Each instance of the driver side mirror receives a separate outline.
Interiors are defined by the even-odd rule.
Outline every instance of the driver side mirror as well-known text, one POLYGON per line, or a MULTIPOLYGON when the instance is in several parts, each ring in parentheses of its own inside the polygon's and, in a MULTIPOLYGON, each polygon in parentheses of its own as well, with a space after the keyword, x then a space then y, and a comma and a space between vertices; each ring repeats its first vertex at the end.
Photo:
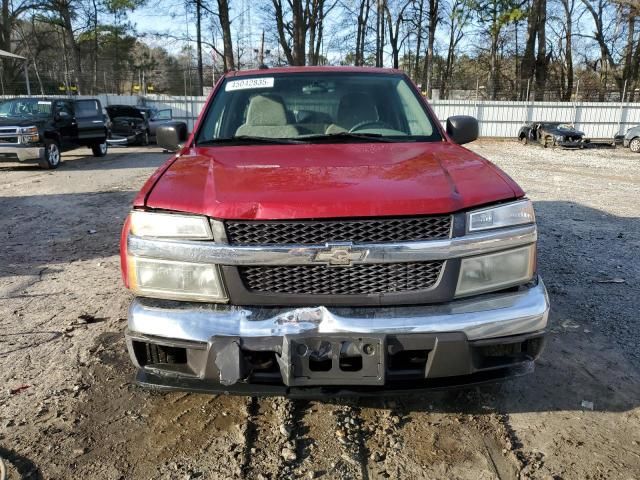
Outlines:
POLYGON ((188 136, 186 123, 182 122, 170 122, 157 127, 156 132, 156 138, 157 144, 165 150, 172 152, 175 152, 181 149, 188 136))
POLYGON ((479 135, 479 126, 478 122, 474 117, 461 115, 459 116, 453 116, 448 118, 446 124, 446 129, 447 133, 454 142, 459 145, 471 142, 477 139, 479 135))

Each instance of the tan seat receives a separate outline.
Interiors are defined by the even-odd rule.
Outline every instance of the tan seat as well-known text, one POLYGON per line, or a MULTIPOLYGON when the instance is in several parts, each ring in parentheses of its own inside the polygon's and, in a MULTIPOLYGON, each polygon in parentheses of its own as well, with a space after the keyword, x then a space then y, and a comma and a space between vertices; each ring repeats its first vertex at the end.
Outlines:
POLYGON ((257 95, 252 97, 249 104, 245 123, 238 128, 235 134, 237 137, 242 135, 275 138, 284 138, 295 137, 299 135, 298 130, 292 125, 288 123, 286 110, 282 98, 277 95, 257 95))
POLYGON ((378 112, 374 100, 367 94, 357 92, 353 92, 345 95, 341 98, 337 114, 336 123, 329 125, 326 131, 327 134, 344 132, 363 122, 375 122, 379 120, 378 112))

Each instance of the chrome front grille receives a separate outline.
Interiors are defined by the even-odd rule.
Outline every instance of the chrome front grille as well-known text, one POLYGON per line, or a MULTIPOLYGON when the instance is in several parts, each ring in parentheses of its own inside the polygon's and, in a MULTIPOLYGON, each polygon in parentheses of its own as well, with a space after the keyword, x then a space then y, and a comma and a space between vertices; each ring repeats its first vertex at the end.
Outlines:
POLYGON ((440 261, 386 264, 356 264, 350 267, 330 267, 321 265, 273 266, 251 266, 239 267, 240 276, 249 292, 294 295, 361 295, 423 291, 434 287, 438 281, 444 262, 440 261))
POLYGON ((450 215, 438 216, 403 218, 384 218, 352 220, 254 221, 226 221, 225 225, 228 242, 232 245, 323 245, 328 242, 377 243, 402 242, 444 239, 451 238, 452 219, 450 215))
POLYGON ((18 137, 17 133, 18 131, 18 127, 0 127, 0 143, 5 144, 18 144, 18 137))

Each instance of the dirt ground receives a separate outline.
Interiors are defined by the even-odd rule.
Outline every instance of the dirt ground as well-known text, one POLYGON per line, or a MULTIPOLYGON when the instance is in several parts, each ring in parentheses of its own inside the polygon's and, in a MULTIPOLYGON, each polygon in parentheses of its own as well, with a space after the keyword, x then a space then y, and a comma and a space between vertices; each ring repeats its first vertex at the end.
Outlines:
POLYGON ((533 374, 496 386, 409 397, 312 401, 149 392, 132 385, 133 371, 126 356, 123 334, 130 295, 121 285, 117 253, 119 230, 135 194, 149 174, 167 157, 156 148, 112 149, 105 159, 92 158, 85 149, 65 154, 65 162, 56 172, 0 163, 0 456, 8 466, 8 478, 169 479, 218 478, 275 479, 279 478, 376 479, 380 478, 515 479, 640 479, 640 218, 640 157, 625 150, 598 149, 579 151, 550 150, 508 142, 474 143, 471 148, 494 161, 519 182, 535 202, 540 228, 539 267, 552 298, 551 332, 546 351, 533 374))

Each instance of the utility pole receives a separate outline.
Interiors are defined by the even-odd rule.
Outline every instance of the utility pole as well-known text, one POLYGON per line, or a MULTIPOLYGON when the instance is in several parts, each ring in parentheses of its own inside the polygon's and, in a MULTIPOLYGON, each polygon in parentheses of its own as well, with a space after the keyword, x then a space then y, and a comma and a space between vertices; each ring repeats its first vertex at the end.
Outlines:
POLYGON ((258 68, 262 68, 264 65, 264 53, 265 33, 263 28, 261 40, 261 44, 259 56, 259 63, 258 68))
POLYGON ((196 32, 197 54, 198 83, 198 95, 203 96, 204 74, 203 66, 202 49, 201 24, 201 0, 195 0, 196 6, 196 32))

